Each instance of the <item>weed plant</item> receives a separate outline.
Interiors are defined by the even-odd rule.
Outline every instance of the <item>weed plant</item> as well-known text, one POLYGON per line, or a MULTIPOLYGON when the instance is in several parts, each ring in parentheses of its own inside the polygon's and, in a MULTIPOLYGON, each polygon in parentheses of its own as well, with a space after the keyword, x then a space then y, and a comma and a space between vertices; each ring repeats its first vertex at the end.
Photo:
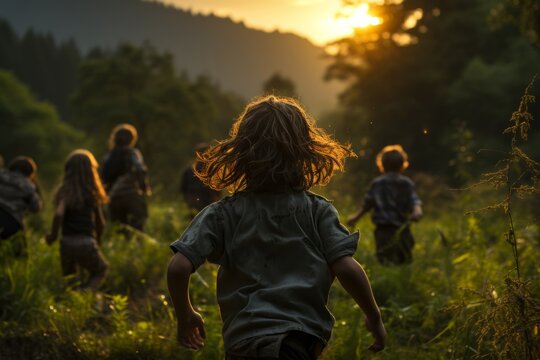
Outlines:
POLYGON ((511 136, 509 152, 501 159, 495 171, 484 174, 479 185, 489 185, 502 192, 503 199, 485 208, 485 210, 502 210, 506 219, 507 227, 504 236, 510 250, 513 263, 512 271, 508 272, 504 278, 504 283, 490 281, 480 288, 469 290, 471 296, 456 307, 460 315, 461 325, 459 329, 475 342, 475 347, 468 347, 461 356, 472 354, 472 358, 513 359, 540 359, 540 338, 539 334, 540 318, 540 297, 533 285, 533 281, 538 279, 538 269, 537 258, 531 257, 524 244, 527 240, 518 236, 519 231, 516 222, 515 200, 539 192, 540 174, 540 164, 529 157, 520 147, 520 142, 526 142, 533 118, 528 109, 528 105, 536 99, 530 93, 534 79, 526 89, 518 108, 512 115, 509 127, 503 132, 511 136), (524 265, 530 271, 524 272, 524 265))

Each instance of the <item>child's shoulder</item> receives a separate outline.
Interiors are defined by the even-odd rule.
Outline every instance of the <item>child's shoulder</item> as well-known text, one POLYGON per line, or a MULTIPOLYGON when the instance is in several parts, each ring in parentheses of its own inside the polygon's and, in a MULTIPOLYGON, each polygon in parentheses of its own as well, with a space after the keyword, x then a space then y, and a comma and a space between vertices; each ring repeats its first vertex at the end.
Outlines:
POLYGON ((223 198, 216 203, 223 207, 238 206, 253 206, 257 203, 271 203, 278 202, 288 206, 295 205, 294 207, 302 206, 304 204, 310 206, 319 206, 332 205, 332 201, 319 194, 307 190, 305 191, 297 191, 277 193, 257 193, 246 191, 239 192, 223 198))
POLYGON ((2 183, 11 186, 11 188, 15 188, 20 191, 31 192, 35 191, 35 186, 28 178, 23 175, 16 172, 8 171, 2 171, 0 174, 0 183, 2 183))
POLYGON ((415 185, 412 179, 400 173, 386 173, 381 175, 380 175, 373 180, 372 182, 373 184, 377 183, 400 182, 404 182, 411 185, 415 185))
POLYGON ((332 205, 333 201, 319 194, 314 193, 310 191, 305 191, 304 193, 306 194, 307 198, 316 203, 332 205))

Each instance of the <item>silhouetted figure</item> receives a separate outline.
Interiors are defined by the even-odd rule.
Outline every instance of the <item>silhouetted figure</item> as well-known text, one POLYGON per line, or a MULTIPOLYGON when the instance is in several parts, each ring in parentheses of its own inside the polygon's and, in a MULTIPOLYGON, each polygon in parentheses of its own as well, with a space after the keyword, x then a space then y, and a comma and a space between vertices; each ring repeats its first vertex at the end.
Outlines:
POLYGON ((99 245, 104 226, 104 219, 102 207, 108 200, 107 196, 98 173, 98 164, 92 153, 87 150, 79 149, 71 153, 66 160, 64 176, 62 183, 57 190, 54 197, 55 214, 53 219, 51 233, 46 236, 46 241, 50 245, 57 239, 60 227, 62 231, 60 246, 61 263, 63 275, 73 281, 78 267, 87 270, 90 276, 87 282, 81 284, 81 288, 90 288, 95 292, 102 283, 107 273, 108 265, 99 249, 99 245))
MULTIPOLYGON (((183 196, 184 200, 192 215, 193 216, 208 205, 220 199, 221 192, 210 188, 195 176, 194 166, 199 173, 202 169, 202 164, 195 157, 194 165, 187 168, 183 171, 180 187, 180 191, 183 196)), ((203 153, 208 148, 208 144, 202 143, 195 148, 195 153, 203 153)))
POLYGON ((109 142, 110 151, 105 158, 101 168, 101 178, 110 198, 110 202, 109 207, 111 220, 117 222, 129 225, 134 228, 142 231, 148 215, 147 202, 145 198, 151 195, 151 190, 147 178, 147 169, 140 151, 134 147, 138 138, 137 130, 131 125, 127 124, 122 124, 115 127, 111 134, 109 142))
POLYGON ((353 155, 348 146, 341 145, 316 126, 299 104, 292 99, 267 96, 256 100, 249 104, 233 126, 230 137, 209 148, 200 159, 205 165, 198 175, 205 183, 217 189, 231 188, 234 194, 208 206, 199 213, 177 241, 170 245, 175 253, 168 268, 168 287, 178 320, 178 339, 180 344, 191 349, 200 349, 204 344, 205 331, 202 316, 193 309, 188 295, 189 277, 206 261, 220 265, 217 280, 217 297, 223 321, 223 340, 227 359, 316 359, 330 338, 334 320, 327 307, 328 295, 335 276, 366 314, 366 325, 376 339, 371 348, 376 351, 384 348, 386 332, 366 274, 352 256, 357 246, 358 234, 351 234, 339 221, 338 214, 331 202, 308 191, 312 186, 327 184, 336 169, 342 169, 345 157, 353 155))
MULTIPOLYGON (((42 208, 42 202, 36 177, 37 165, 31 157, 19 156, 10 162, 7 169, 0 170, 0 238, 3 240, 13 237, 24 229, 24 216, 27 211, 37 212, 42 208)), ((26 255, 26 242, 22 234, 13 241, 13 250, 16 256, 26 255)))
POLYGON ((410 229, 410 221, 418 221, 422 216, 421 202, 416 193, 413 181, 409 178, 401 174, 409 166, 408 157, 401 145, 388 145, 377 156, 376 162, 381 175, 372 181, 369 191, 365 196, 361 210, 347 221, 348 226, 353 226, 363 215, 372 210, 372 220, 376 227, 374 233, 376 244, 376 256, 381 264, 403 264, 412 262, 412 249, 414 245, 414 239, 410 229))

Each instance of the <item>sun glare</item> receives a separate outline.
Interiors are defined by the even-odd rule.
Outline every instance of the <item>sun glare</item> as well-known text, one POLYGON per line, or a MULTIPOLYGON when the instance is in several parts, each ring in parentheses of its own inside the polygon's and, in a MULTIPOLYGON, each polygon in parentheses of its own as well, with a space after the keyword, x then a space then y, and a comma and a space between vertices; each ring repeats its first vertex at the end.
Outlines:
POLYGON ((346 37, 352 35, 357 30, 379 25, 383 22, 381 18, 372 15, 369 11, 370 9, 369 4, 365 3, 354 7, 350 6, 342 9, 339 14, 335 19, 332 25, 332 32, 338 37, 346 37))
POLYGON ((339 27, 340 32, 344 35, 348 35, 352 33, 355 29, 366 28, 372 26, 376 26, 382 24, 382 19, 378 17, 374 16, 369 13, 369 4, 362 4, 355 7, 350 7, 343 10, 340 15, 336 20, 336 27, 339 27))

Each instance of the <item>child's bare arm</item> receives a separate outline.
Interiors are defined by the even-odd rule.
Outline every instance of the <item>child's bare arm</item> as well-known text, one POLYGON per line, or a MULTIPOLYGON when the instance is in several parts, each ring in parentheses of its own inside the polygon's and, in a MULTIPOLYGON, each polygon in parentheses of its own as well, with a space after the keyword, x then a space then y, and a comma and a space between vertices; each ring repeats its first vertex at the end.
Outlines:
POLYGON ((189 260, 182 254, 178 252, 172 258, 168 268, 167 276, 168 288, 178 321, 178 340, 181 345, 194 350, 198 350, 204 346, 205 331, 204 326, 204 322, 200 314, 195 311, 192 306, 189 297, 189 282, 193 266, 189 260))
POLYGON ((46 235, 46 240, 47 244, 51 244, 57 239, 59 231, 63 221, 63 219, 65 212, 65 205, 64 201, 60 201, 57 206, 55 210, 55 212, 52 223, 52 228, 50 233, 46 235))
POLYGON ((367 211, 362 208, 359 212, 352 216, 348 218, 347 223, 347 225, 351 227, 355 225, 367 212, 367 211))
POLYGON ((95 207, 94 212, 95 223, 96 231, 96 240, 99 244, 101 242, 101 238, 103 231, 105 223, 105 220, 102 207, 98 205, 98 206, 95 207))
POLYGON ((366 316, 366 326, 375 338, 375 342, 370 346, 370 350, 375 351, 380 351, 385 347, 386 331, 381 316, 380 311, 374 298, 370 283, 368 278, 360 264, 350 256, 344 256, 335 261, 331 266, 333 272, 339 280, 342 285, 360 307, 366 316))

